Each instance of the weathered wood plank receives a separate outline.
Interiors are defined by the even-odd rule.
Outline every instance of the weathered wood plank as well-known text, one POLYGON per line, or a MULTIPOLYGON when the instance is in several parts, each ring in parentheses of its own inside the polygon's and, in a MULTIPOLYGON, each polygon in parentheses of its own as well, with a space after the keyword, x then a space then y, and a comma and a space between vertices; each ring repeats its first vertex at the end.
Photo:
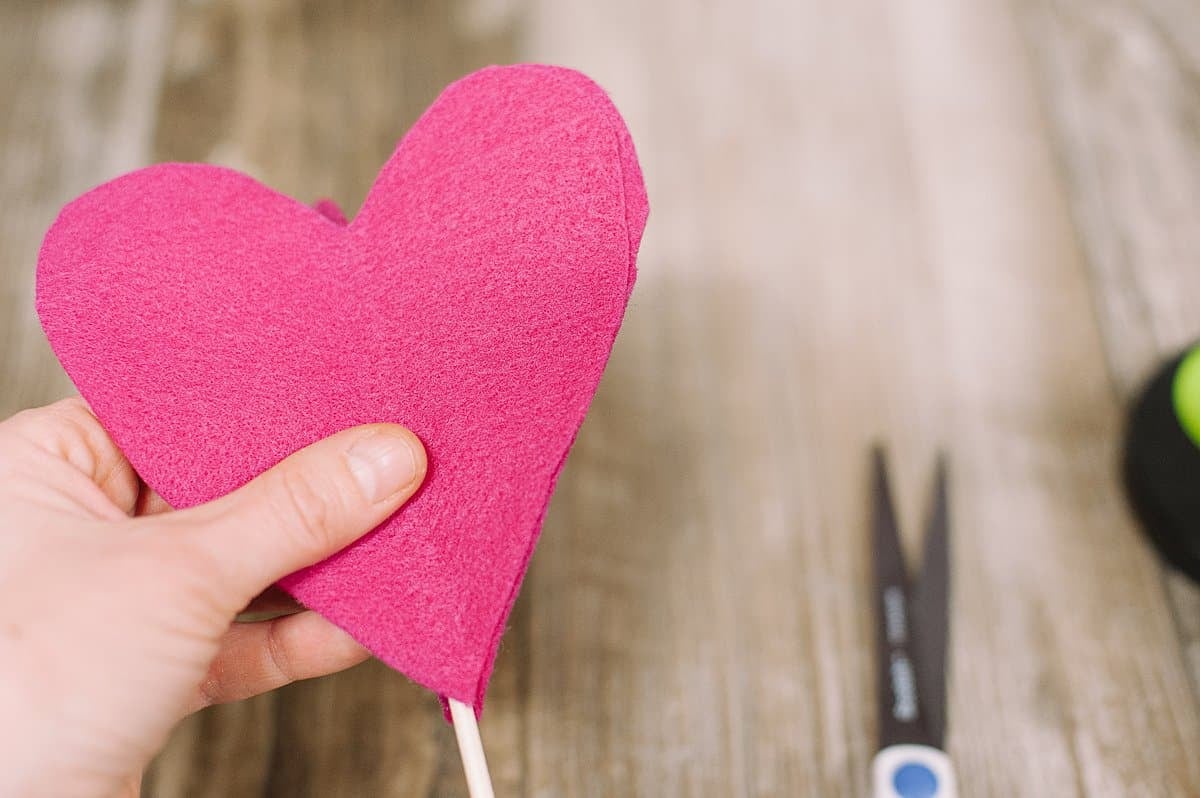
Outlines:
POLYGON ((872 727, 864 509, 866 444, 880 434, 896 447, 904 517, 914 522, 935 444, 948 445, 955 466, 956 590, 950 744, 967 795, 1011 795, 1034 783, 1047 795, 1188 795, 1200 789, 1194 758, 1200 728, 1157 569, 1126 517, 1112 474, 1119 422, 1083 263, 1015 22, 1005 2, 895 3, 670 5, 542 3, 532 15, 531 56, 579 64, 615 91, 647 165, 653 209, 635 306, 556 503, 531 579, 530 786, 534 795, 854 795, 865 793, 872 727))
MULTIPOLYGON (((1093 290, 1113 380, 1122 402, 1128 402, 1158 362, 1200 337, 1200 136, 1200 8, 1184 0, 1080 2, 1076 0, 1020 0, 1022 20, 1060 152, 1080 239, 1093 275, 1093 290)), ((1200 590, 1175 573, 1166 575, 1196 694, 1200 696, 1200 590)))
MULTIPOLYGON (((1008 568, 993 570, 991 604, 1004 597, 992 620, 991 648, 971 649, 983 675, 995 669, 998 679, 986 683, 1019 691, 1034 684, 1026 707, 997 706, 999 716, 1021 721, 996 739, 1019 739, 1030 753, 1024 783, 1040 783, 1049 794, 1122 795, 1189 795, 1200 789, 1194 756, 1200 728, 1155 563, 1131 525, 1115 477, 1120 414, 1111 392, 1100 335, 1087 293, 1088 277, 1070 218, 1014 18, 1000 3, 978 3, 970 10, 909 3, 909 53, 923 68, 916 89, 926 145, 922 158, 938 181, 939 247, 947 278, 965 290, 950 304, 960 319, 956 368, 978 396, 978 408, 963 434, 980 444, 981 509, 988 508, 988 521, 978 530, 990 558, 1008 558, 1008 568), (971 55, 983 69, 973 75, 957 75, 936 54, 971 55), (1015 653, 1026 645, 1037 652, 1027 659, 1015 653), (1154 742, 1129 746, 1135 737, 1154 742)), ((985 771, 995 794, 1020 790, 1021 777, 991 765, 985 771)), ((984 712, 963 712, 982 728, 984 712)))
MULTIPOLYGON (((1121 401, 1157 354, 1195 335, 1194 209, 1200 206, 1195 117, 1200 14, 1182 0, 1086 4, 1072 0, 929 0, 772 3, 478 2, 474 4, 219 0, 183 4, 94 2, 0 5, 0 157, 0 374, 0 414, 67 392, 31 312, 32 267, 41 235, 61 203, 93 183, 156 158, 232 164, 297 197, 332 196, 352 211, 397 138, 446 82, 484 63, 538 58, 582 67, 609 87, 631 124, 646 170, 653 207, 638 289, 606 378, 564 475, 494 680, 483 729, 500 795, 842 796, 866 794, 874 726, 866 536, 866 445, 878 436, 891 443, 908 546, 915 552, 933 450, 946 445, 954 462, 955 590, 950 743, 966 795, 1013 795, 1035 783, 1045 795, 1200 795, 1200 721, 1183 662, 1200 662, 1195 591, 1173 581, 1174 621, 1158 568, 1130 525, 1113 477, 1121 401)), ((452 736, 428 694, 375 663, 185 721, 147 779, 147 796, 464 795, 452 736)))
POLYGON ((64 202, 93 185, 145 162, 144 143, 150 133, 169 10, 167 1, 4 3, 0 13, 0 107, 5 110, 0 125, 0 375, 0 417, 68 395, 72 389, 45 342, 33 307, 33 273, 42 236, 64 202))
POLYGON ((177 729, 143 782, 143 794, 149 796, 186 796, 190 798, 217 798, 262 795, 271 778, 276 740, 276 720, 277 694, 269 694, 248 701, 210 709, 190 717, 177 729))

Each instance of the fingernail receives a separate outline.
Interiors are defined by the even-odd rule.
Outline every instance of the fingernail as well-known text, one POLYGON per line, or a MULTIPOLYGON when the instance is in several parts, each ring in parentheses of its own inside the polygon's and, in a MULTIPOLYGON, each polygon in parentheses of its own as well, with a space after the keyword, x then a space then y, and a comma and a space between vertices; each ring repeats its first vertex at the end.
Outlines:
POLYGON ((402 435, 380 431, 376 431, 359 440, 347 451, 346 458, 351 471, 364 497, 373 503, 389 498, 412 484, 417 474, 417 458, 409 438, 402 435))

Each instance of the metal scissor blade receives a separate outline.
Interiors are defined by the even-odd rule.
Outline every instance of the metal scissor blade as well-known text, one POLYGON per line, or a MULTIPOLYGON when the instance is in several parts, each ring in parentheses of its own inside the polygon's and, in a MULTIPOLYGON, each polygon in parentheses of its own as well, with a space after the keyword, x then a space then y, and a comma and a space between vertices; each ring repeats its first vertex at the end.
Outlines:
POLYGON ((891 495, 884 453, 877 445, 873 452, 873 482, 872 535, 875 596, 879 713, 879 749, 903 743, 931 745, 920 707, 909 612, 908 578, 899 536, 897 519, 891 495))
POLYGON ((910 603, 913 626, 918 683, 926 729, 935 747, 943 748, 946 726, 946 658, 949 619, 948 614, 950 585, 949 546, 948 465, 944 454, 939 453, 924 545, 923 560, 910 603))

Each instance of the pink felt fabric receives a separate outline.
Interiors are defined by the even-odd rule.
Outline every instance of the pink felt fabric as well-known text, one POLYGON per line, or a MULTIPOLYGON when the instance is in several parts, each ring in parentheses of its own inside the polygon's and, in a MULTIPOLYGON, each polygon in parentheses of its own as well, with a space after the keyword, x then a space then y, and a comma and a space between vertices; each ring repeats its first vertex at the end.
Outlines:
POLYGON ((526 65, 482 70, 450 86, 400 143, 350 224, 330 202, 310 208, 233 171, 208 165, 163 164, 128 174, 90 191, 66 207, 45 237, 37 267, 37 309, 52 346, 83 396, 146 481, 176 508, 200 503, 234 489, 300 447, 350 425, 388 420, 410 426, 426 444, 431 462, 427 482, 410 504, 353 547, 282 582, 294 596, 350 632, 381 659, 439 694, 481 707, 492 663, 560 468, 592 397, 626 307, 648 203, 627 128, 602 89, 570 69, 526 65))

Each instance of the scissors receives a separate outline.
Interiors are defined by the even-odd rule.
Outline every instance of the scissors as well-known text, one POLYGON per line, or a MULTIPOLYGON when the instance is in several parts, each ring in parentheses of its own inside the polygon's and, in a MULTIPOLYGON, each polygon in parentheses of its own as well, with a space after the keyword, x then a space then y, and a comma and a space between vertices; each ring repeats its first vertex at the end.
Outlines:
POLYGON ((945 733, 945 670, 947 639, 949 586, 949 530, 946 458, 939 453, 920 575, 910 580, 900 544, 897 518, 890 491, 886 456, 880 445, 873 449, 873 497, 872 530, 877 636, 879 715, 878 751, 873 760, 873 798, 958 798, 953 764, 943 749, 945 733))

